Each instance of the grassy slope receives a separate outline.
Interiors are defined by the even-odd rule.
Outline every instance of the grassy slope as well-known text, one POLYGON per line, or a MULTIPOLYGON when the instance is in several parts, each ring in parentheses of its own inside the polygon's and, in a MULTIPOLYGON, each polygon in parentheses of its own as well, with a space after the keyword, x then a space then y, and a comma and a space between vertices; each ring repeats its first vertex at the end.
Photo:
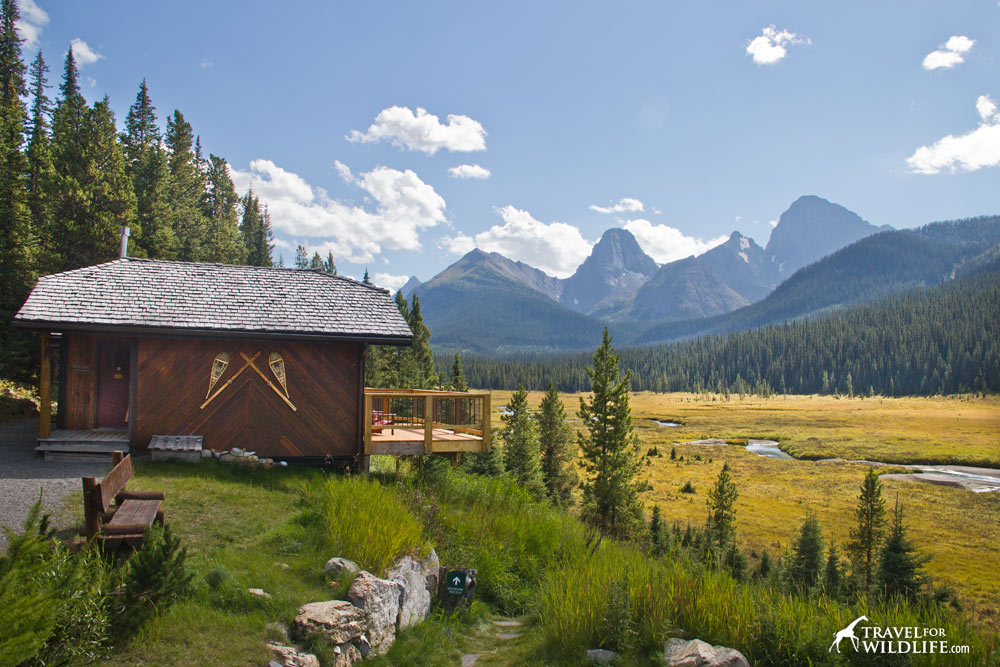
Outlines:
MULTIPOLYGON (((658 394, 645 391, 632 396, 633 417, 644 449, 656 444, 664 457, 651 459, 647 475, 654 489, 644 497, 647 503, 660 505, 666 521, 702 525, 706 514, 706 494, 724 462, 729 461, 740 496, 737 505, 737 522, 742 541, 748 548, 767 549, 777 556, 787 546, 809 507, 816 511, 826 537, 833 536, 842 554, 865 466, 851 463, 776 460, 755 455, 738 446, 677 446, 678 455, 689 459, 699 453, 705 461, 680 463, 669 461, 671 442, 710 438, 766 438, 779 440, 784 450, 812 457, 880 460, 901 463, 927 462, 978 463, 1000 468, 1000 398, 993 396, 984 399, 959 397, 838 399, 824 396, 722 398, 688 394, 658 394), (679 428, 658 427, 650 418, 673 419, 685 424, 679 428), (678 493, 681 486, 690 479, 698 492, 694 495, 678 493)), ((1000 577, 995 567, 1000 560, 1000 493, 982 494, 917 482, 885 480, 883 494, 890 505, 898 491, 914 541, 932 558, 927 568, 938 583, 952 585, 977 615, 992 626, 1000 626, 1000 577)), ((578 395, 563 395, 568 415, 574 415, 579 403, 578 395)), ((509 392, 494 392, 493 405, 504 405, 509 392)), ((531 392, 528 405, 537 406, 543 393, 531 392)))

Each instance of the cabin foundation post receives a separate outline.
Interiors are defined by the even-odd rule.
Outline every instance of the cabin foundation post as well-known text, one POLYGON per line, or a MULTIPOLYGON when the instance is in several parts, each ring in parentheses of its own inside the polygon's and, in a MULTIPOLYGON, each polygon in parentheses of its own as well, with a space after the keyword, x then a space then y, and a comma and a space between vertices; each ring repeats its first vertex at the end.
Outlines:
POLYGON ((84 536, 91 537, 97 534, 99 527, 99 514, 93 500, 94 492, 97 485, 96 477, 84 477, 82 480, 85 520, 84 536))
POLYGON ((39 429, 39 438, 48 438, 51 434, 51 382, 50 333, 46 332, 41 334, 41 353, 40 366, 39 389, 40 404, 39 409, 40 416, 39 429))

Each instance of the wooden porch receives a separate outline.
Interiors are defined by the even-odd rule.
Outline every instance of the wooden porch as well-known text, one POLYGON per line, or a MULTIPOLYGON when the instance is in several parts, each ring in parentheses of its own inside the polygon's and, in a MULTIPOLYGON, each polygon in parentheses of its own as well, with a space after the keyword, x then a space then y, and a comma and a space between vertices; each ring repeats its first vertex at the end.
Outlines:
POLYGON ((35 451, 44 454, 46 460, 57 458, 65 459, 71 457, 90 458, 96 456, 110 457, 115 450, 128 454, 130 449, 128 432, 124 430, 111 430, 105 429, 93 430, 71 429, 54 429, 47 436, 38 438, 35 451))
POLYGON ((364 454, 402 455, 447 454, 456 459, 463 452, 486 452, 491 446, 490 418, 491 414, 491 394, 487 392, 449 392, 425 390, 365 388, 364 401, 364 454))

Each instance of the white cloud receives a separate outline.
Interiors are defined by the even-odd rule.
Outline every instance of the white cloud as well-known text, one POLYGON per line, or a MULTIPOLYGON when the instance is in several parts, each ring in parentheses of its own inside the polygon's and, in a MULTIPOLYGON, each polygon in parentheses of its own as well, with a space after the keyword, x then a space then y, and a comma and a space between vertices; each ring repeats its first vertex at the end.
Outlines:
POLYGON ((74 38, 71 42, 71 47, 76 64, 80 68, 95 63, 105 56, 95 51, 83 40, 79 38, 74 38))
POLYGON ((450 253, 459 255, 463 255, 473 250, 476 246, 475 240, 461 232, 453 236, 444 237, 439 240, 437 244, 440 248, 444 249, 450 253))
POLYGON ((575 226, 561 222, 544 223, 535 219, 527 212, 508 205, 496 210, 504 221, 504 225, 495 225, 471 238, 460 232, 456 237, 441 239, 439 246, 457 254, 463 254, 476 247, 487 252, 497 252, 511 259, 524 262, 549 274, 561 278, 569 277, 590 253, 593 244, 585 239, 575 226))
POLYGON ((477 164, 470 165, 465 164, 450 168, 448 170, 452 177, 460 179, 487 179, 491 176, 491 172, 487 169, 477 164))
POLYGON ((808 38, 801 38, 796 34, 786 30, 778 30, 773 24, 762 29, 762 33, 749 42, 746 48, 746 53, 751 55, 755 64, 762 65, 768 65, 777 63, 787 55, 787 46, 806 44, 812 44, 808 38))
POLYGON ((345 137, 350 141, 364 143, 388 140, 398 147, 421 151, 431 156, 443 148, 453 152, 482 151, 486 149, 485 138, 487 134, 480 123, 467 116, 451 114, 447 116, 447 124, 441 124, 438 117, 418 107, 415 113, 407 107, 394 106, 382 110, 376 117, 374 122, 365 133, 355 130, 345 137))
POLYGON ((591 210, 607 214, 629 212, 644 212, 644 205, 640 200, 633 198, 626 197, 619 200, 619 202, 609 207, 603 207, 596 205, 589 205, 591 210))
POLYGON ((49 23, 49 15, 32 0, 18 0, 17 5, 21 15, 16 24, 16 30, 24 41, 24 48, 30 50, 37 46, 43 27, 49 23))
POLYGON ((768 224, 773 228, 777 226, 779 221, 777 220, 770 220, 768 224))
POLYGON ((408 281, 409 277, 405 275, 393 275, 385 273, 376 273, 374 276, 374 283, 378 286, 388 289, 394 293, 397 291, 408 281))
POLYGON ((942 47, 926 55, 922 63, 923 68, 927 70, 933 70, 941 68, 951 68, 964 62, 963 54, 971 50, 976 41, 966 36, 958 35, 950 37, 942 47))
POLYGON ((211 59, 203 58, 200 63, 200 67, 206 69, 214 67, 214 63, 211 59))
POLYGON ((292 236, 316 238, 319 245, 309 246, 310 254, 318 250, 323 257, 331 250, 335 257, 358 263, 369 262, 384 249, 417 250, 421 248, 420 230, 445 222, 445 200, 411 170, 401 171, 381 166, 355 177, 347 166, 339 162, 334 163, 343 180, 365 191, 375 203, 374 210, 333 199, 322 189, 313 187, 295 173, 285 170, 265 158, 251 161, 249 170, 242 171, 230 168, 234 183, 241 193, 252 186, 254 191, 269 208, 274 228, 292 236))
POLYGON ((686 235, 678 229, 665 225, 659 224, 655 225, 645 219, 636 219, 623 222, 623 227, 634 235, 644 251, 657 262, 662 264, 684 258, 693 255, 698 255, 726 241, 729 236, 721 236, 707 241, 686 235))
POLYGON ((980 125, 974 130, 959 136, 948 135, 929 146, 921 146, 906 160, 912 172, 924 174, 936 174, 944 170, 952 172, 971 172, 982 168, 1000 165, 1000 116, 995 102, 986 94, 977 99, 976 107, 981 119, 980 125))

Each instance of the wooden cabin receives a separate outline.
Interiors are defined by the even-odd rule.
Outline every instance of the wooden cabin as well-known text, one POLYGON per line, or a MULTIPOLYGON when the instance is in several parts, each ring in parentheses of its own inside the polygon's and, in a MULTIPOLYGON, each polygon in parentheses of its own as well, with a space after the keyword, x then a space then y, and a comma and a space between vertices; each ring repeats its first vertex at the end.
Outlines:
POLYGON ((97 452, 124 449, 143 455, 154 436, 202 436, 203 447, 219 450, 241 447, 264 457, 315 462, 364 456, 374 407, 365 414, 364 369, 365 349, 370 344, 409 345, 413 335, 387 290, 317 271, 125 258, 41 278, 16 316, 15 325, 42 332, 40 450, 97 452), (48 407, 53 366, 58 372, 58 410, 53 431, 48 407))

